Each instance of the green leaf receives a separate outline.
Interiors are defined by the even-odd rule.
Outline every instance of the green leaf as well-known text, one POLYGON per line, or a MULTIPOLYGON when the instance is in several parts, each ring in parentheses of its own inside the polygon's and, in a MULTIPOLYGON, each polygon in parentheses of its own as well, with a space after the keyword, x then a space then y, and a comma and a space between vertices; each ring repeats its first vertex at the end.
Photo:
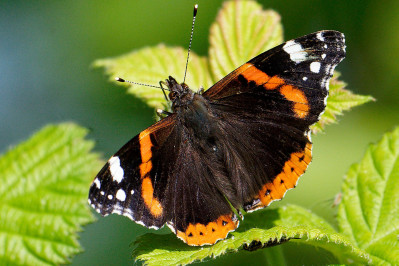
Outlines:
POLYGON ((352 108, 363 104, 375 100, 372 96, 357 95, 348 90, 345 89, 346 83, 337 79, 340 75, 340 73, 335 71, 334 75, 330 81, 329 89, 329 96, 327 100, 327 105, 325 111, 321 117, 319 122, 311 127, 313 133, 323 131, 326 125, 337 122, 337 115, 342 115, 344 111, 350 110, 352 108))
POLYGON ((0 260, 1 265, 9 264, 18 265, 51 265, 68 263, 70 257, 82 250, 77 240, 77 232, 81 230, 81 226, 94 220, 87 203, 87 195, 90 182, 101 165, 97 154, 90 153, 94 143, 83 139, 88 131, 73 124, 62 124, 57 126, 47 126, 28 140, 9 151, 0 158, 0 260))
MULTIPOLYGON (((114 80, 116 76, 136 82, 159 86, 158 82, 164 80, 170 76, 176 78, 178 82, 183 82, 187 54, 187 50, 179 47, 167 47, 163 45, 144 48, 118 57, 106 59, 101 59, 94 62, 94 67, 104 67, 111 80, 120 84, 120 83, 114 80)), ((186 82, 193 90, 198 89, 202 86, 208 89, 213 83, 209 71, 206 58, 200 57, 191 51, 188 68, 186 82)), ((133 85, 128 83, 123 83, 129 87, 128 92, 144 100, 150 106, 157 108, 165 108, 166 101, 160 88, 156 88, 137 85, 133 85)))
POLYGON ((282 43, 283 41, 282 26, 280 22, 280 17, 274 10, 262 10, 262 6, 254 1, 226 1, 217 16, 216 22, 211 26, 210 37, 209 60, 215 82, 219 80, 238 67, 259 54, 282 43))
POLYGON ((343 196, 342 201, 339 207, 338 218, 339 225, 341 232, 354 242, 359 248, 363 249, 370 254, 374 264, 390 264, 395 265, 399 264, 399 155, 399 126, 391 133, 386 133, 378 144, 369 146, 364 157, 361 162, 352 166, 347 174, 342 187, 343 196))
POLYGON ((209 258, 214 258, 227 253, 236 252, 251 244, 252 241, 258 241, 266 245, 279 243, 289 239, 296 242, 323 248, 329 251, 337 257, 343 257, 348 260, 350 259, 359 263, 367 263, 368 259, 367 254, 353 245, 345 236, 335 232, 333 228, 324 220, 299 206, 290 205, 277 209, 269 209, 246 215, 244 220, 236 232, 233 232, 231 237, 219 242, 212 246, 194 247, 188 246, 176 238, 174 234, 163 235, 149 234, 143 235, 136 241, 133 256, 149 265, 189 264, 195 261, 199 261, 209 258))

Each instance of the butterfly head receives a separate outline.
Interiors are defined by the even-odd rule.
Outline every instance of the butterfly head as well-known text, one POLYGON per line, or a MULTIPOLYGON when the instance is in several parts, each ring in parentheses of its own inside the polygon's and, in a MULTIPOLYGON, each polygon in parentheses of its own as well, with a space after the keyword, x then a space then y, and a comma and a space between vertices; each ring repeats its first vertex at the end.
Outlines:
POLYGON ((179 84, 173 77, 169 76, 170 77, 166 80, 166 84, 170 91, 169 96, 170 101, 172 101, 172 109, 175 109, 176 107, 183 106, 189 104, 192 100, 194 96, 194 92, 184 83, 179 84))

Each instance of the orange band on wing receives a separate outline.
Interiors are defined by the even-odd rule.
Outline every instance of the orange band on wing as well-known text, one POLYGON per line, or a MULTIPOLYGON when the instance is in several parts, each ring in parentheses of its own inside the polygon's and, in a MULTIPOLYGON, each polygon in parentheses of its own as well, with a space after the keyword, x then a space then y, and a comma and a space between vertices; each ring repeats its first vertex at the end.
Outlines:
MULTIPOLYGON (((276 89, 277 88, 283 84, 284 84, 284 81, 280 78, 276 76, 271 77, 264 72, 252 65, 252 66, 246 69, 242 74, 248 81, 253 81, 259 86, 263 85, 265 89, 270 90, 276 89)), ((243 66, 252 64, 248 63, 243 66)))
POLYGON ((152 169, 152 152, 151 148, 153 147, 150 136, 150 133, 147 129, 141 132, 139 136, 140 150, 142 162, 139 167, 140 171, 140 175, 142 180, 142 197, 146 206, 147 206, 150 212, 153 216, 158 217, 163 214, 163 208, 161 204, 158 199, 154 197, 154 190, 153 185, 151 179, 147 176, 152 169))
MULTIPOLYGON (((270 80, 270 76, 269 76, 264 72, 252 65, 251 67, 246 70, 247 71, 242 72, 242 75, 249 81, 253 81, 258 85, 262 85, 269 81, 270 80)), ((247 65, 251 65, 250 63, 245 64, 247 65)))
POLYGON ((309 112, 308 100, 304 93, 300 90, 291 85, 285 85, 280 88, 280 93, 288 100, 294 102, 294 111, 296 115, 300 118, 302 118, 306 117, 309 112))
POLYGON ((141 179, 142 179, 149 174, 152 168, 152 161, 148 161, 148 162, 141 163, 140 166, 139 165, 141 179))
POLYGON ((151 149, 153 145, 150 137, 151 131, 150 133, 148 129, 143 131, 139 134, 140 151, 142 160, 142 162, 148 162, 152 157, 152 153, 151 149))
POLYGON ((218 240, 226 238, 227 234, 231 231, 233 231, 237 228, 239 223, 238 219, 233 219, 231 214, 229 215, 222 215, 216 220, 205 225, 200 223, 194 224, 189 224, 187 228, 184 232, 177 230, 176 234, 182 240, 189 245, 198 246, 209 244, 210 245, 216 243, 218 240))
POLYGON ((142 180, 142 197, 151 214, 156 217, 159 217, 163 212, 163 208, 161 204, 158 200, 158 199, 154 197, 154 190, 151 179, 147 177, 142 180))

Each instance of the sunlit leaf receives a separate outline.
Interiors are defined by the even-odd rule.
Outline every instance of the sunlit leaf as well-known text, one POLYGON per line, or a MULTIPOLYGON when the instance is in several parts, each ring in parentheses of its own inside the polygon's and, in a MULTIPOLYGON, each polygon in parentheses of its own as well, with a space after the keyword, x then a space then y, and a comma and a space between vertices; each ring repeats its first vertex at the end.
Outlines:
POLYGON ((344 236, 336 232, 327 222, 308 211, 298 206, 291 205, 283 208, 269 210, 259 211, 255 213, 246 215, 244 220, 236 232, 233 232, 231 237, 219 242, 212 246, 194 247, 189 246, 178 240, 174 234, 163 235, 149 234, 144 235, 137 240, 133 256, 149 265, 157 265, 186 264, 203 260, 207 258, 214 258, 227 253, 236 252, 246 247, 250 246, 253 241, 261 243, 266 246, 273 245, 289 240, 326 249, 339 258, 343 257, 347 261, 351 260, 360 263, 367 263, 369 260, 366 253, 356 247, 344 236))
POLYGON ((344 111, 350 110, 352 108, 374 100, 372 96, 357 95, 348 90, 345 89, 346 83, 337 78, 341 75, 336 71, 334 75, 330 82, 329 89, 329 96, 327 100, 327 105, 325 111, 321 117, 319 122, 312 126, 313 134, 324 130, 325 126, 332 123, 337 123, 337 115, 342 115, 344 111))
MULTIPOLYGON (((159 86, 159 81, 163 81, 170 76, 174 77, 179 82, 183 82, 187 54, 187 50, 179 47, 167 47, 163 45, 145 48, 114 58, 96 60, 93 66, 100 67, 104 67, 111 80, 115 82, 115 77, 121 77, 124 79, 156 86, 159 86)), ((212 81, 209 72, 206 58, 200 57, 191 51, 188 68, 186 82, 193 90, 198 90, 201 86, 207 88, 212 85, 212 81)), ((157 108, 164 108, 166 101, 160 88, 149 87, 138 85, 134 85, 127 83, 122 83, 129 87, 128 92, 144 100, 150 106, 157 108)))
POLYGON ((0 158, 0 265, 51 265, 69 263, 69 258, 82 250, 77 240, 77 232, 81 231, 81 226, 94 220, 87 203, 88 188, 92 178, 101 165, 97 155, 90 152, 93 146, 93 142, 85 140, 86 130, 73 124, 64 124, 56 126, 47 126, 25 142, 10 150, 0 158))
POLYGON ((339 207, 338 219, 340 230, 360 248, 370 253, 372 259, 374 264, 384 264, 399 265, 399 153, 399 128, 396 128, 393 132, 385 134, 380 142, 375 145, 370 145, 360 163, 353 165, 347 174, 342 189, 343 194, 342 201, 339 207))
POLYGON ((211 25, 210 36, 209 61, 214 79, 217 81, 225 76, 233 70, 259 54, 282 43, 283 41, 282 26, 280 22, 280 16, 275 12, 271 10, 262 10, 262 6, 254 1, 226 1, 217 16, 216 21, 211 25))

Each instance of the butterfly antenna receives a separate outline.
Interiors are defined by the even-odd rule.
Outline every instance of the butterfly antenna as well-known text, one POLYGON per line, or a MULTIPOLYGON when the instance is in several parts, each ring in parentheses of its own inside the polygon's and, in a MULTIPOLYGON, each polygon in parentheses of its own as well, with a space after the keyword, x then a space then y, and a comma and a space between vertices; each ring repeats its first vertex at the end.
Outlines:
POLYGON ((185 83, 185 82, 187 71, 188 64, 189 58, 191 47, 193 36, 195 22, 197 13, 198 5, 197 3, 194 7, 193 16, 192 26, 190 40, 188 50, 187 60, 186 63, 184 76, 183 83, 185 83))
POLYGON ((171 91, 169 89, 165 88, 162 86, 158 86, 147 84, 142 83, 134 82, 120 78, 121 77, 116 77, 115 80, 119 82, 124 82, 132 84, 144 86, 158 88, 162 89, 164 95, 166 100, 168 100, 166 95, 165 90, 171 91))

